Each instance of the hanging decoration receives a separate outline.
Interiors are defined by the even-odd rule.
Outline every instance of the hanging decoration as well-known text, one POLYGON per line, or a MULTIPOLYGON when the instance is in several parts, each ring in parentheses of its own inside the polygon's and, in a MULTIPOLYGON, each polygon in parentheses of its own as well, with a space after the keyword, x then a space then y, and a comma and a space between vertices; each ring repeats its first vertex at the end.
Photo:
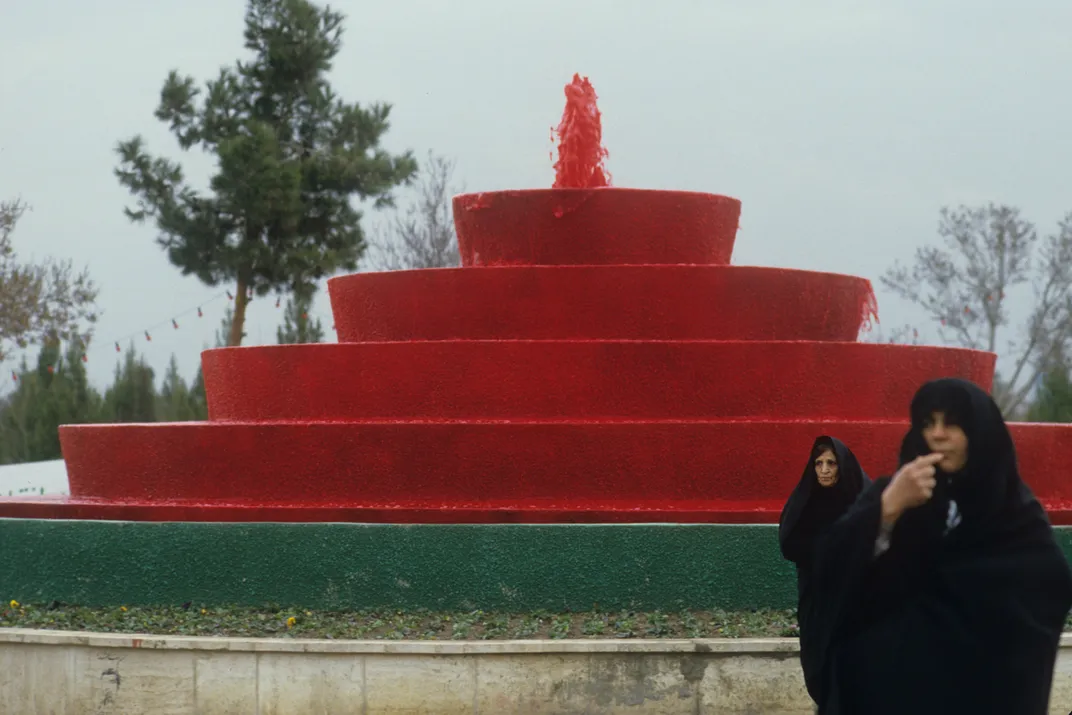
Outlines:
MULTIPOLYGON (((185 315, 191 315, 196 312, 198 318, 204 318, 203 307, 221 299, 225 296, 229 300, 234 300, 234 295, 229 291, 224 291, 193 307, 177 314, 173 317, 142 329, 130 333, 117 339, 102 342, 102 344, 111 343, 116 354, 122 354, 122 343, 126 342, 139 334, 143 336, 146 342, 153 343, 152 332, 170 324, 173 330, 181 330, 179 319, 185 315)), ((85 341, 78 339, 78 345, 81 351, 80 358, 83 363, 89 363, 91 348, 85 341)), ((11 376, 13 382, 18 383, 20 379, 18 372, 12 369, 11 376)), ((314 316, 322 319, 326 322, 331 322, 331 329, 335 332, 335 324, 318 314, 314 316)), ((46 368, 50 373, 54 373, 55 366, 49 364, 46 368)), ((276 308, 281 306, 281 298, 277 297, 276 308)), ((302 313, 302 319, 309 319, 309 313, 302 313)), ((249 299, 253 297, 252 291, 249 292, 249 299)))

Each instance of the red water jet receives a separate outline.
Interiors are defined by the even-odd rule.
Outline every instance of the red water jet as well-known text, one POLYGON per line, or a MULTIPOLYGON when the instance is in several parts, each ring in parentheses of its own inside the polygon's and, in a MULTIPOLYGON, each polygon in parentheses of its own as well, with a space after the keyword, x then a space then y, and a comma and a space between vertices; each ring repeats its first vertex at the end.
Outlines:
POLYGON ((556 175, 553 188, 591 188, 610 186, 610 177, 602 163, 609 153, 602 143, 601 114, 597 106, 597 96, 588 78, 575 74, 571 83, 565 86, 566 104, 561 120, 555 132, 558 136, 558 160, 554 165, 556 175))

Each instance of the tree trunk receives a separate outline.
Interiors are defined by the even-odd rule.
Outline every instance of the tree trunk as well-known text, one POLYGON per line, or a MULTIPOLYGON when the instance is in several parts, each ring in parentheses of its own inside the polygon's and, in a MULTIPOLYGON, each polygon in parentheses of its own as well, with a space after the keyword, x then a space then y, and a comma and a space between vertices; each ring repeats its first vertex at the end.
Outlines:
POLYGON ((241 346, 244 332, 245 313, 248 302, 248 286, 247 282, 243 277, 239 277, 236 288, 235 301, 235 305, 228 342, 229 347, 241 346))

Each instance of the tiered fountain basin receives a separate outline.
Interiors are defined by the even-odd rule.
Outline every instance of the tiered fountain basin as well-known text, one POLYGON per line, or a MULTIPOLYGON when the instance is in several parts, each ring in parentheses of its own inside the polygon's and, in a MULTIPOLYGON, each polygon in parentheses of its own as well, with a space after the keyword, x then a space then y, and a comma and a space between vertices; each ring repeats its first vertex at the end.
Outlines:
POLYGON ((340 343, 459 339, 464 340, 768 340, 855 341, 860 329, 861 306, 869 298, 870 282, 853 276, 749 266, 707 265, 527 266, 421 270, 360 274, 333 279, 328 283, 340 343), (809 306, 798 306, 801 296, 808 296, 809 306))
MULTIPOLYGON (((872 476, 894 468, 909 401, 922 381, 956 375, 990 387, 995 355, 975 351, 855 342, 873 296, 868 280, 831 273, 728 265, 741 204, 733 199, 702 194, 603 189, 473 194, 454 199, 463 268, 350 275, 328 283, 340 344, 211 349, 201 358, 211 416, 207 423, 65 426, 60 430, 71 496, 0 499, 0 531, 9 547, 0 551, 0 588, 67 601, 165 602, 171 598, 334 605, 452 607, 644 607, 789 605, 794 597, 791 570, 778 556, 773 527, 816 435, 833 434, 849 444, 872 476)), ((1072 456, 1072 428, 1055 425, 1013 424, 1023 474, 1058 524, 1072 524, 1072 485, 1061 477, 1072 456)))

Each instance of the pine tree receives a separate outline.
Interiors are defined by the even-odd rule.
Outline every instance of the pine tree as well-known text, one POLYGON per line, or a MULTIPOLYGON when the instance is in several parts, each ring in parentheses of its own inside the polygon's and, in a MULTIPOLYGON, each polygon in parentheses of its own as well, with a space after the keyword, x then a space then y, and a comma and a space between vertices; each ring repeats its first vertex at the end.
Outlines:
POLYGON ((191 407, 194 420, 208 420, 208 408, 203 373, 201 366, 199 365, 195 378, 190 387, 191 407))
POLYGON ((113 383, 107 390, 104 397, 103 415, 104 421, 119 423, 139 422, 156 422, 157 393, 154 380, 154 372, 141 356, 136 355, 135 347, 131 346, 125 354, 121 365, 117 364, 113 383))
POLYGON ((160 421, 169 422, 191 421, 198 419, 197 408, 197 400, 183 379, 180 373, 176 356, 172 354, 167 371, 161 385, 158 400, 157 416, 160 421))
POLYGON ((80 342, 70 342, 65 356, 63 373, 70 382, 71 398, 70 408, 68 412, 68 421, 62 424, 78 424, 91 423, 98 420, 102 403, 102 396, 90 385, 85 364, 85 346, 80 342))
POLYGON ((324 342, 324 331, 320 320, 310 317, 313 302, 311 294, 307 291, 296 291, 287 301, 284 312, 284 324, 277 329, 277 340, 279 344, 303 344, 324 342))
POLYGON ((327 78, 341 46, 343 15, 305 0, 249 0, 245 20, 245 46, 252 56, 222 71, 201 93, 193 78, 172 71, 164 84, 155 117, 168 124, 183 150, 198 148, 215 156, 217 169, 210 182, 210 192, 199 192, 187 183, 179 163, 149 155, 140 136, 119 143, 117 177, 135 198, 135 206, 125 211, 134 222, 154 221, 159 242, 175 266, 211 286, 225 281, 235 286, 235 313, 227 345, 241 345, 249 293, 260 295, 311 285, 341 269, 355 270, 366 246, 358 212, 351 200, 373 200, 376 206, 390 205, 392 189, 413 177, 417 164, 410 152, 393 156, 379 145, 389 126, 389 104, 348 104, 336 96, 327 78))
POLYGON ((58 459, 61 454, 58 428, 62 425, 89 423, 99 418, 102 398, 89 384, 82 358, 83 353, 80 343, 70 344, 62 356, 58 342, 45 343, 39 353, 36 368, 31 371, 23 360, 15 391, 8 397, 0 411, 0 463, 12 463, 58 459))
POLYGON ((39 451, 36 441, 38 416, 37 409, 43 402, 41 381, 37 369, 31 370, 24 357, 17 372, 18 386, 13 394, 8 397, 3 411, 0 415, 0 451, 3 463, 13 464, 34 461, 39 451))
MULTIPOLYGON (((198 369, 194 379, 190 386, 190 404, 194 420, 208 420, 208 406, 202 367, 199 361, 198 369)), ((214 348, 226 348, 233 323, 233 311, 229 305, 224 312, 219 329, 215 334, 214 348)), ((241 336, 245 338, 245 333, 241 336)))
POLYGON ((1070 379, 1068 363, 1063 359, 1058 359, 1043 373, 1037 395, 1027 414, 1028 421, 1035 422, 1067 423, 1072 422, 1072 379, 1070 379))
MULTIPOLYGON (((215 348, 220 348, 228 346, 231 340, 234 323, 234 311, 229 305, 225 310, 220 326, 215 335, 215 348)), ((244 329, 239 338, 239 344, 247 335, 244 329)))

